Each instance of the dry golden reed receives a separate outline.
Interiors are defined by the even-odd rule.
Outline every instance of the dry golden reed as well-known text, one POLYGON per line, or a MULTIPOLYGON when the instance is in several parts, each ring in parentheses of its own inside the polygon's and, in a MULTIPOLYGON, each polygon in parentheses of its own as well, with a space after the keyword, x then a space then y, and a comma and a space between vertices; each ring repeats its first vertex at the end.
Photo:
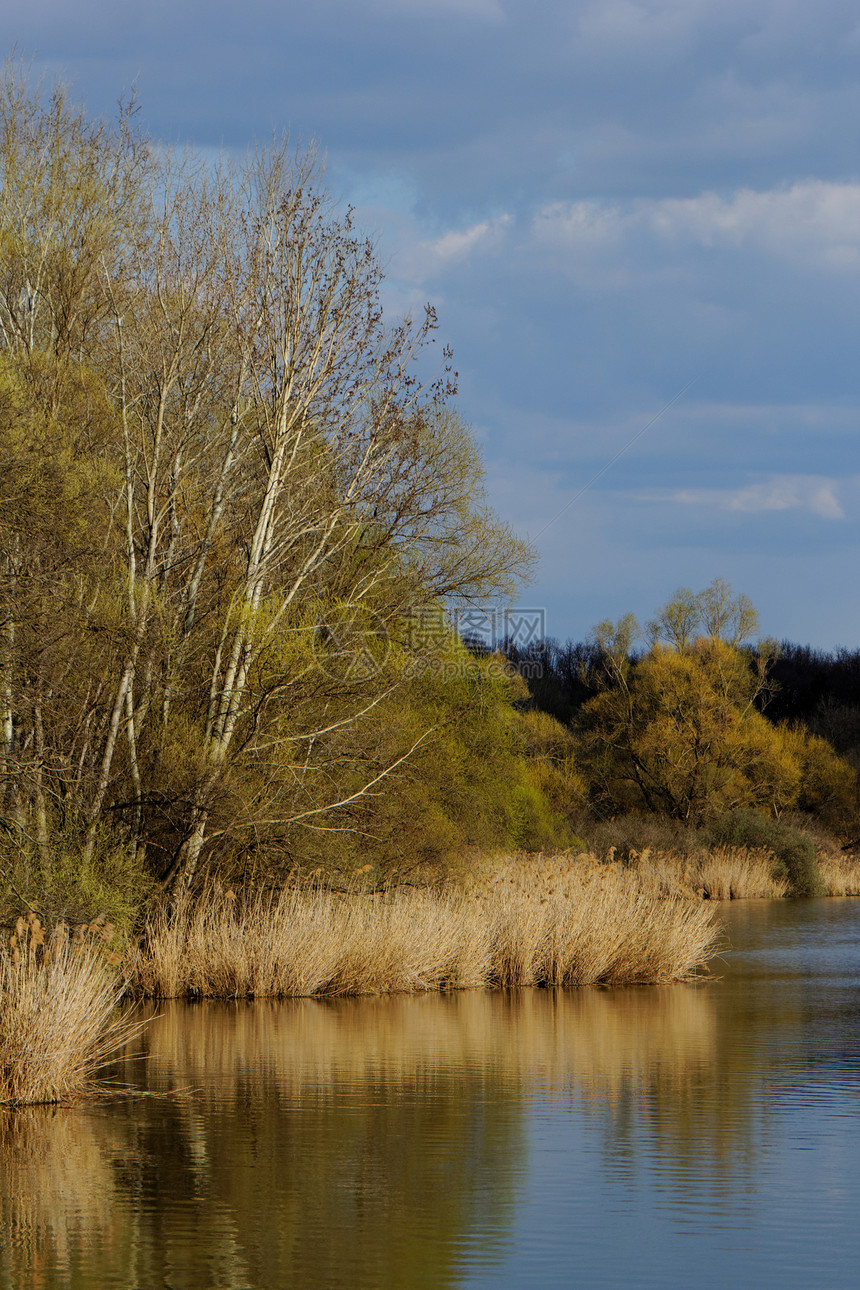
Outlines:
POLYGON ((240 899, 212 888, 197 902, 185 901, 151 919, 131 969, 137 986, 150 996, 273 997, 378 994, 488 986, 662 983, 691 977, 716 950, 718 935, 710 911, 698 901, 665 897, 635 872, 616 866, 558 858, 516 859, 484 865, 466 884, 438 890, 400 886, 372 894, 357 888, 344 892, 300 881, 275 896, 260 893, 240 899))
POLYGON ((65 929, 58 930, 47 945, 40 920, 30 918, 29 929, 21 919, 10 937, 10 947, 0 950, 0 1104, 22 1105, 62 1101, 97 1088, 97 1075, 139 1029, 135 1022, 116 1009, 125 991, 125 984, 107 965, 102 954, 89 943, 71 944, 65 929))
POLYGON ((827 853, 819 856, 819 867, 827 894, 831 896, 860 896, 860 856, 852 854, 827 853))
POLYGON ((685 855, 679 852, 646 849, 632 861, 644 882, 651 882, 661 894, 668 896, 721 900, 784 897, 789 889, 788 880, 776 873, 774 856, 768 849, 725 846, 719 846, 685 855))
MULTIPOLYGON (((650 883, 663 896, 724 900, 786 897, 791 890, 788 878, 779 874, 775 856, 766 848, 719 846, 687 854, 668 850, 646 848, 639 854, 633 853, 630 862, 645 883, 650 883)), ((828 896, 860 896, 860 856, 818 844, 818 861, 824 892, 828 896)))

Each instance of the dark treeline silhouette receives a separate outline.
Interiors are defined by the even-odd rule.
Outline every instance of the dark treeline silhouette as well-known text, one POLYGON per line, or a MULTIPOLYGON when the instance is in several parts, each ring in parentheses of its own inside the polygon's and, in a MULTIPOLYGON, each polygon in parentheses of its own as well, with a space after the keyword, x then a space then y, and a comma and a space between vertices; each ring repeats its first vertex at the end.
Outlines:
POLYGON ((570 724, 584 704, 598 692, 607 679, 603 651, 593 642, 567 642, 563 644, 552 638, 531 643, 523 648, 510 639, 503 640, 500 647, 501 653, 521 674, 527 683, 532 704, 564 724, 570 724))
POLYGON ((831 653, 785 641, 781 645, 778 655, 771 666, 769 694, 764 714, 772 721, 800 722, 813 732, 827 739, 838 752, 860 765, 860 650, 839 649, 831 653))
MULTIPOLYGON (((860 650, 839 649, 829 652, 783 640, 768 670, 767 682, 758 701, 762 712, 772 723, 799 722, 828 739, 842 754, 860 747, 860 650)), ((584 704, 608 682, 602 649, 593 642, 561 642, 550 638, 521 647, 513 640, 502 641, 501 652, 525 677, 532 705, 566 724, 573 722, 584 704)), ((751 666, 755 666, 755 653, 750 651, 751 666)), ((633 653, 631 663, 639 656, 633 653)))
POLYGON ((860 650, 839 649, 830 653, 784 640, 770 670, 773 689, 767 707, 767 714, 774 720, 809 720, 822 705, 860 706, 860 650))

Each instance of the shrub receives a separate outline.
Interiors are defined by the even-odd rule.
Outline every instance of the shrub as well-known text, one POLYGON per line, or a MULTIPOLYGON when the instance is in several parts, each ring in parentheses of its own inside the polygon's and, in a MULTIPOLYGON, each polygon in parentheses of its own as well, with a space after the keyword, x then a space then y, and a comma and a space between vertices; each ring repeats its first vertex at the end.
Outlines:
POLYGON ((81 838, 70 828, 53 830, 45 849, 26 839, 19 845, 15 839, 6 839, 0 850, 0 898, 0 917, 9 918, 14 907, 20 908, 21 901, 38 910, 50 925, 60 922, 87 923, 100 916, 126 934, 130 931, 154 886, 128 848, 105 829, 98 832, 90 857, 85 857, 81 838))
POLYGON ((792 750, 801 767, 801 777, 797 805, 800 810, 811 813, 829 827, 838 829, 852 826, 852 821, 856 819, 858 799, 858 772, 824 739, 799 727, 781 727, 780 732, 783 739, 792 750))
POLYGON ((707 840, 700 831, 682 821, 661 815, 631 811, 609 817, 582 813, 576 822, 578 832, 588 849, 602 856, 612 847, 619 859, 625 860, 646 850, 676 853, 683 857, 692 855, 708 844, 707 840))
POLYGON ((767 848, 775 856, 776 876, 785 878, 789 884, 789 894, 796 897, 810 897, 824 895, 824 885, 819 868, 815 844, 812 839, 790 825, 768 817, 752 809, 739 809, 719 816, 709 828, 710 840, 715 843, 733 847, 767 848))

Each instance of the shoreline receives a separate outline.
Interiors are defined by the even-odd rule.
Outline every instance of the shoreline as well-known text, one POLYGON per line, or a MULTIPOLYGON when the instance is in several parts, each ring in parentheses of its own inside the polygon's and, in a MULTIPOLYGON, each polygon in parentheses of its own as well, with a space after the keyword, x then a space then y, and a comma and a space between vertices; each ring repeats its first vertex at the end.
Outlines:
MULTIPOLYGON (((9 1075, 0 1106, 31 1105, 100 1094, 98 1070, 123 1050, 131 1019, 119 1007, 121 1000, 285 1000, 428 994, 470 990, 655 985, 709 978, 709 964, 725 950, 725 933, 717 909, 723 901, 787 898, 787 881, 774 876, 774 856, 729 846, 694 855, 646 850, 618 860, 612 850, 602 859, 588 853, 506 857, 477 864, 463 876, 440 884, 369 890, 363 873, 344 891, 315 878, 296 880, 279 892, 237 892, 212 884, 195 899, 181 898, 169 917, 164 907, 151 915, 138 942, 120 956, 101 919, 76 930, 61 924, 49 932, 34 918, 13 947, 0 949, 0 1063, 9 1075)), ((860 895, 860 860, 822 856, 820 865, 828 896, 860 895)))

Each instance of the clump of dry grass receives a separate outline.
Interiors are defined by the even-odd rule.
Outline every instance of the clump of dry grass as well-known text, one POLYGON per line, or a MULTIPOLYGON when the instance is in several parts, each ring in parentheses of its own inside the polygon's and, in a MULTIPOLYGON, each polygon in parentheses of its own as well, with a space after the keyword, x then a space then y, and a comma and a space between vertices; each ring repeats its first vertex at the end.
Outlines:
POLYGON ((89 942, 71 943, 66 928, 58 928, 48 942, 39 917, 31 913, 26 920, 20 918, 10 938, 9 948, 0 950, 0 1104, 20 1105, 55 1102, 97 1089, 97 1076, 139 1028, 133 1021, 117 1012, 117 1006, 125 991, 125 984, 106 964, 103 957, 89 942))
POLYGON ((507 865, 484 880, 484 888, 478 887, 478 899, 486 906, 494 928, 493 980, 501 985, 564 985, 665 983, 690 977, 716 949, 717 934, 709 910, 685 898, 664 897, 634 871, 586 856, 573 861, 566 858, 544 858, 507 865))
POLYGON ((727 846, 719 846, 688 853, 645 850, 631 861, 644 880, 652 883, 665 896, 683 896, 719 900, 784 897, 789 891, 789 880, 777 874, 775 857, 768 849, 727 846))
MULTIPOLYGON (((632 852, 627 863, 636 870, 644 883, 649 884, 663 896, 721 900, 767 898, 781 898, 790 894, 791 885, 787 875, 780 874, 776 856, 766 848, 718 846, 685 852, 645 848, 641 853, 632 852)), ((825 894, 829 896, 860 896, 860 855, 842 852, 836 843, 817 841, 818 863, 825 894)))
POLYGON ((843 854, 829 849, 826 853, 819 852, 819 870, 828 896, 860 896, 860 856, 852 853, 843 854))
POLYGON ((634 872, 594 862, 515 858, 481 867, 467 883, 438 890, 400 886, 372 894, 357 888, 341 893, 316 884, 297 882, 275 897, 260 894, 244 898, 212 889, 195 902, 185 901, 151 919, 131 970, 141 991, 153 996, 272 997, 377 994, 485 986, 657 983, 690 977, 715 950, 717 935, 708 908, 686 899, 664 899, 634 872))
POLYGON ((162 909, 150 921, 133 965, 135 981, 145 994, 166 997, 193 995, 213 997, 278 997, 382 993, 486 984, 489 929, 481 925, 461 894, 404 887, 370 895, 357 889, 343 893, 315 884, 297 882, 273 898, 261 892, 241 899, 212 887, 194 902, 184 899, 169 913, 162 909))

